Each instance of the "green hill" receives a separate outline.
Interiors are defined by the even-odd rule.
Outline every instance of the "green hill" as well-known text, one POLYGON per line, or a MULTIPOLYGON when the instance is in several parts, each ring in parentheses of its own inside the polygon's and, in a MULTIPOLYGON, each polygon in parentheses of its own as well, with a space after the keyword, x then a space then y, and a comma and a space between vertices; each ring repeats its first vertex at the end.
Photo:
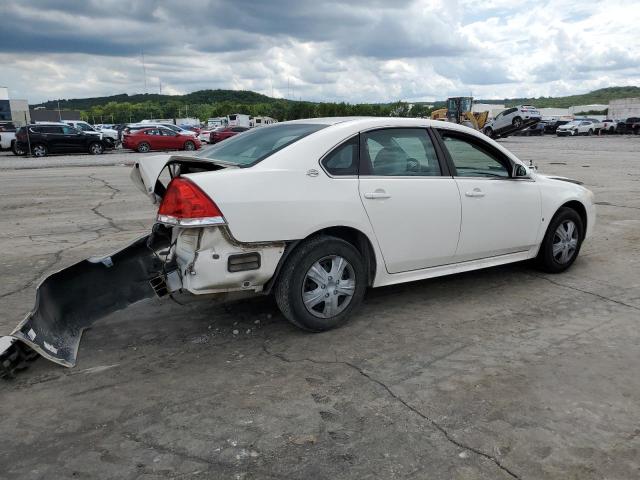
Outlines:
MULTIPOLYGON (((224 102, 247 105, 266 104, 272 104, 276 102, 293 103, 301 103, 297 101, 278 99, 251 91, 215 89, 217 90, 202 90, 183 95, 137 94, 133 95, 123 94, 109 96, 78 99, 60 99, 60 108, 67 110, 88 110, 94 107, 103 106, 111 102, 135 104, 149 102, 160 105, 175 104, 187 105, 204 104, 214 104, 224 102)), ((540 108, 547 107, 567 108, 574 105, 607 104, 610 100, 631 97, 640 97, 640 87, 631 86, 613 87, 599 89, 585 94, 557 97, 516 98, 494 99, 475 99, 479 103, 514 105, 525 104, 532 104, 540 108)), ((43 106, 48 109, 58 109, 57 100, 52 100, 33 106, 43 106)), ((444 105, 444 100, 435 102, 436 107, 444 105)), ((416 102, 420 103, 434 103, 432 102, 416 102)))
MULTIPOLYGON (((120 94, 111 96, 76 99, 59 99, 60 108, 66 110, 88 110, 94 107, 106 105, 111 102, 122 103, 139 103, 152 102, 161 105, 177 102, 184 105, 197 104, 210 104, 224 102, 229 102, 247 104, 270 103, 279 100, 252 91, 226 90, 216 89, 218 90, 202 90, 183 95, 141 94, 130 95, 126 94, 120 94)), ((48 109, 58 109, 58 100, 51 100, 34 106, 43 106, 48 109)))
POLYGON ((561 97, 546 97, 506 99, 498 101, 494 100, 476 100, 482 103, 503 103, 508 106, 526 104, 532 104, 539 108, 551 107, 560 108, 566 108, 578 105, 607 104, 611 100, 633 97, 640 97, 640 87, 632 86, 626 86, 624 87, 611 87, 599 89, 585 94, 574 95, 561 97))

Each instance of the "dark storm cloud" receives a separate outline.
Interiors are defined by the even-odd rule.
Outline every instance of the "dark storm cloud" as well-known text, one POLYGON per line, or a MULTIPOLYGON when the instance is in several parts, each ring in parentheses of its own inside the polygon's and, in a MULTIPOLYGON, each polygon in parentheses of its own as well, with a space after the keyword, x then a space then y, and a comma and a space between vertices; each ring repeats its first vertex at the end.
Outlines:
POLYGON ((175 3, 147 0, 136 2, 99 1, 69 2, 47 0, 38 2, 26 1, 0 6, 3 22, 0 32, 0 49, 6 52, 84 53, 111 56, 124 56, 138 53, 143 49, 150 54, 174 53, 178 44, 185 44, 200 52, 228 52, 263 49, 290 39, 301 42, 324 42, 328 48, 342 55, 357 55, 384 59, 408 57, 425 57, 458 55, 469 49, 464 40, 438 16, 425 13, 424 23, 417 28, 406 12, 413 0, 386 2, 355 0, 348 3, 287 0, 275 0, 266 2, 209 0, 194 0, 187 3, 175 3))

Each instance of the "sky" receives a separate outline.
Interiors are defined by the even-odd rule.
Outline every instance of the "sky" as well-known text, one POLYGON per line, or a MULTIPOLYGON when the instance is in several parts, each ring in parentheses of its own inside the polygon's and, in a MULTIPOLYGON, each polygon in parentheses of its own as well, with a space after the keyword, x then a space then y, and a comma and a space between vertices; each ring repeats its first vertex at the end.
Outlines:
POLYGON ((470 95, 485 99, 576 94, 610 86, 640 85, 640 0, 340 0, 199 0, 177 1, 147 0, 1 0, 0 5, 0 86, 9 87, 11 98, 26 98, 32 103, 61 98, 78 98, 126 93, 182 94, 204 89, 251 90, 281 98, 349 102, 430 101, 457 95, 470 95))

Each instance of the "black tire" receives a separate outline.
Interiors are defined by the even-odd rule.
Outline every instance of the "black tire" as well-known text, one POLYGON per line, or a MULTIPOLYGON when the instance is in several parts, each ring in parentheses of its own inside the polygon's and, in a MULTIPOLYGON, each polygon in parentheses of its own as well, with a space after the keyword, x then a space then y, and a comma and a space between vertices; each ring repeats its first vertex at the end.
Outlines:
MULTIPOLYGON (((275 299, 283 315, 292 323, 302 329, 313 332, 319 332, 329 330, 343 325, 360 305, 364 297, 367 282, 365 265, 362 256, 354 246, 339 238, 323 235, 312 238, 299 245, 286 261, 275 286, 275 299), (321 318, 309 312, 303 301, 303 289, 306 285, 308 272, 315 263, 334 255, 340 256, 350 264, 355 283, 354 293, 346 307, 336 315, 328 318, 321 318)), ((330 292, 332 287, 328 286, 326 290, 330 292)))
POLYGON ((594 132, 593 133, 593 129, 589 129, 587 133, 588 136, 592 136, 594 132))
POLYGON ((518 128, 522 127, 523 123, 522 118, 520 117, 515 117, 512 121, 512 123, 513 127, 518 128))
POLYGON ((21 148, 16 141, 13 141, 11 147, 12 153, 17 156, 23 156, 27 154, 27 153, 26 149, 21 148))
POLYGON ((186 141, 184 145, 184 150, 187 151, 194 151, 195 149, 195 143, 192 141, 186 141))
POLYGON ((98 155, 103 153, 104 152, 104 148, 102 144, 98 142, 93 142, 89 145, 88 149, 88 152, 93 155, 98 155))
POLYGON ((47 156, 48 152, 46 145, 38 143, 39 144, 36 144, 32 145, 31 151, 32 155, 33 155, 37 157, 43 157, 47 156))
POLYGON ((484 130, 484 134, 490 138, 495 138, 494 135, 493 129, 490 127, 486 127, 484 130))
POLYGON ((150 144, 149 144, 146 142, 141 142, 137 147, 137 151, 140 153, 146 153, 150 151, 150 144))
POLYGON ((548 273, 559 273, 564 271, 570 267, 578 256, 585 234, 583 222, 579 214, 571 208, 565 207, 561 207, 551 221, 543 239, 536 261, 539 268, 548 273), (568 260, 563 262, 554 256, 554 242, 557 237, 556 232, 563 222, 573 222, 577 232, 577 244, 571 256, 568 260))

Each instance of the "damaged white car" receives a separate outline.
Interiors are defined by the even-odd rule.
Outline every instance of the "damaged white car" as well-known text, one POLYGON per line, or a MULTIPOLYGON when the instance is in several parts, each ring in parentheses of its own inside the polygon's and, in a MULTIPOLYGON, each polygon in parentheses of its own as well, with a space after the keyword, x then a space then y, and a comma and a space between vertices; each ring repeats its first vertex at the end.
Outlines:
POLYGON ((595 218, 593 193, 572 180, 542 176, 497 143, 478 132, 458 125, 421 119, 385 118, 326 118, 288 122, 253 130, 189 156, 163 155, 142 159, 133 168, 132 179, 158 206, 157 223, 150 234, 111 256, 86 260, 48 277, 38 288, 35 308, 5 341, 5 359, 20 341, 56 363, 73 367, 82 330, 100 318, 144 298, 179 292, 196 295, 273 294, 286 319, 305 330, 317 332, 340 326, 358 309, 367 289, 532 259, 548 272, 562 272, 574 262, 584 239, 592 234, 595 218))

